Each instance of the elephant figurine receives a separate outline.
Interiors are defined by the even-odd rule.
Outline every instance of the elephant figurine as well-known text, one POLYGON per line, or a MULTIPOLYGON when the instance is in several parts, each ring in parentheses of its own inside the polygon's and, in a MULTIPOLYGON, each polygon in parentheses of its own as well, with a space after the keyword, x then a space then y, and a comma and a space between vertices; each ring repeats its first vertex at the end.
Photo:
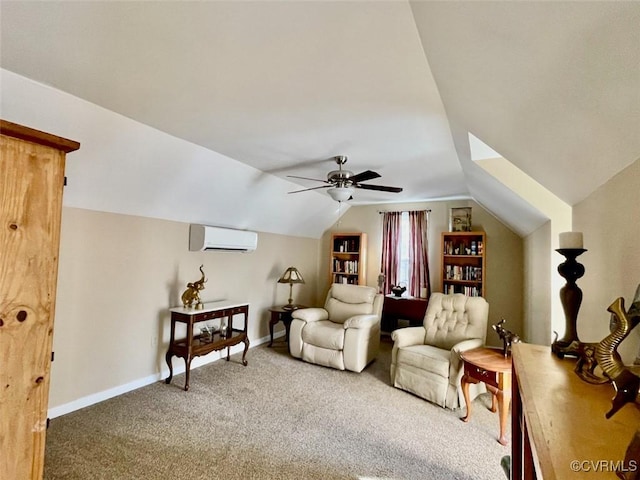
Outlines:
POLYGON ((511 348, 512 344, 521 342, 520 337, 516 334, 504 328, 505 319, 503 318, 496 324, 492 325, 493 330, 496 332, 503 343, 503 355, 505 358, 509 355, 511 348))
POLYGON ((201 298, 200 300, 199 292, 205 288, 204 284, 207 282, 203 268, 202 264, 199 269, 202 275, 200 279, 195 282, 191 282, 187 283, 187 288, 184 292, 181 297, 184 308, 190 308, 195 305, 196 309, 197 307, 202 305, 201 298))

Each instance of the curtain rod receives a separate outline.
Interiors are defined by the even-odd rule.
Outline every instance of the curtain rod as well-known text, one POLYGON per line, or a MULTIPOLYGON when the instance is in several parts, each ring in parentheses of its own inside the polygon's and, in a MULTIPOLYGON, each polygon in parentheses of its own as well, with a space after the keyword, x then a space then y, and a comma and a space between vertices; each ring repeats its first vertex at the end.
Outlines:
POLYGON ((416 209, 412 210, 405 210, 395 211, 391 210, 385 211, 378 211, 379 214, 390 213, 398 213, 409 212, 418 211, 416 212, 422 211, 427 212, 431 212, 431 209, 416 209))

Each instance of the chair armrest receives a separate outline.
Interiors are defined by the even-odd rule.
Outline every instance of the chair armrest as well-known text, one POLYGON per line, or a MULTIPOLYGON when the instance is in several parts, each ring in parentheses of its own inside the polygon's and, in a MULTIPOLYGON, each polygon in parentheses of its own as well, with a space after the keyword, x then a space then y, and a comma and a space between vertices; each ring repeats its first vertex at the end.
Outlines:
POLYGON ((397 329, 390 334, 394 342, 392 349, 391 366, 391 383, 393 386, 395 379, 395 371, 397 360, 398 350, 403 347, 415 345, 422 345, 424 342, 426 332, 424 326, 418 326, 414 327, 409 327, 397 329))
POLYGON ((374 326, 379 322, 379 318, 377 315, 367 314, 361 315, 356 315, 349 318, 344 322, 344 329, 353 328, 370 328, 374 326))
POLYGON ((483 339, 467 339, 458 343, 451 348, 451 351, 457 353, 459 358, 461 352, 475 348, 482 347, 483 345, 483 339))
POLYGON ((451 348, 450 367, 450 381, 452 385, 459 385, 463 372, 463 362, 461 356, 461 352, 483 346, 483 339, 468 339, 460 342, 451 348))
POLYGON ((417 326, 415 327, 408 327, 394 330, 391 335, 394 342, 394 348, 399 348, 412 345, 419 345, 424 344, 425 334, 425 328, 421 326, 417 326))
POLYGON ((328 313, 325 309, 321 308, 305 308, 303 309, 297 309, 292 312, 292 318, 301 320, 307 322, 319 321, 328 319, 328 313))

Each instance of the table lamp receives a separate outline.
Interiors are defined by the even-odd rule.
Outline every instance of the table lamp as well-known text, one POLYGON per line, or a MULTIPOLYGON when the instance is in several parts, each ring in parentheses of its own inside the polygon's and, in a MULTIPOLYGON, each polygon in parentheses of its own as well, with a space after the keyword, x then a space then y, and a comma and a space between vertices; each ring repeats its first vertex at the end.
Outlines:
POLYGON ((293 284, 305 284, 304 280, 299 271, 294 267, 289 267, 283 274, 278 281, 278 283, 288 283, 290 286, 290 290, 289 297, 287 305, 283 306, 283 309, 288 310, 294 310, 298 307, 293 304, 292 292, 292 288, 293 284))

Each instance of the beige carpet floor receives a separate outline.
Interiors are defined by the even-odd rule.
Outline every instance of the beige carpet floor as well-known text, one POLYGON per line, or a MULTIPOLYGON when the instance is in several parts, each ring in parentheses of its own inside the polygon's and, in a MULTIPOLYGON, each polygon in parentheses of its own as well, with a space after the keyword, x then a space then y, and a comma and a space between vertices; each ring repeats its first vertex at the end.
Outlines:
POLYGON ((392 387, 389 382, 390 340, 384 339, 380 356, 360 374, 319 367, 291 358, 284 345, 252 348, 247 354, 248 366, 242 366, 239 355, 232 356, 230 362, 220 360, 192 371, 190 392, 183 392, 184 375, 175 376, 171 385, 160 382, 52 420, 47 435, 45 479, 324 479, 473 479, 500 480, 506 478, 500 467, 500 458, 511 452, 497 442, 498 416, 489 412, 490 397, 484 394, 474 402, 473 418, 468 424, 461 421, 464 411, 445 410, 392 387))

